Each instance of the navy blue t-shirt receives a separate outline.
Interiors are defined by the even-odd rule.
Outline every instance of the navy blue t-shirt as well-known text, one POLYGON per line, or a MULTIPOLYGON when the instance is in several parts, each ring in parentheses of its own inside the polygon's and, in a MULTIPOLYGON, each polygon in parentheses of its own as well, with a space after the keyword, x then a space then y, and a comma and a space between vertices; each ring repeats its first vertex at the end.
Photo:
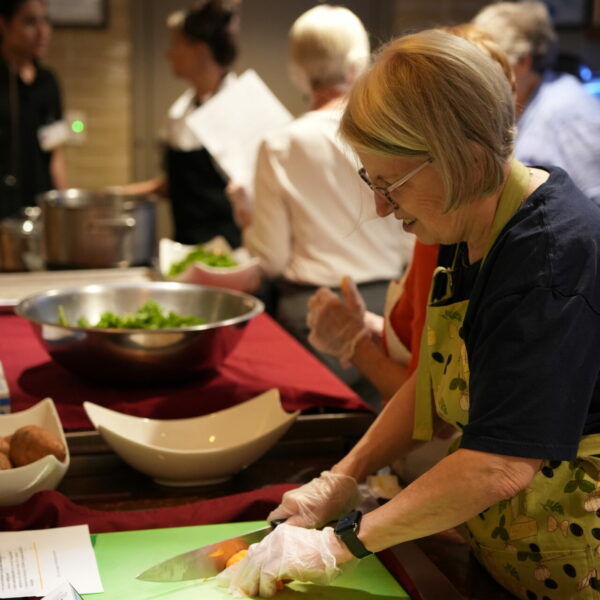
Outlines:
MULTIPOLYGON (((582 194, 564 171, 558 168, 545 168, 551 175, 523 204, 501 232, 483 264, 468 265, 460 254, 456 264, 458 275, 455 300, 471 298, 462 329, 470 366, 470 399, 469 422, 464 428, 461 447, 506 455, 553 460, 570 460, 574 458, 582 434, 600 433, 600 208, 582 194)), ((454 257, 456 246, 445 246, 440 251, 440 264, 447 266, 454 257)))

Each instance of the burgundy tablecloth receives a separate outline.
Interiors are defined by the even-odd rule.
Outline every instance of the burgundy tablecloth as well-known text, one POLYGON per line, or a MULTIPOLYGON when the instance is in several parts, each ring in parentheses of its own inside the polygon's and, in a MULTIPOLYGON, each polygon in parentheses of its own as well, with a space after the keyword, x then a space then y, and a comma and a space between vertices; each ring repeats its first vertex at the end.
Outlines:
POLYGON ((248 492, 176 506, 143 510, 119 511, 103 511, 91 509, 74 503, 61 493, 53 490, 39 492, 23 503, 16 506, 0 507, 0 531, 17 531, 29 529, 41 529, 88 524, 91 533, 146 529, 247 521, 262 520, 278 505, 284 492, 297 486, 293 484, 278 484, 248 492))
POLYGON ((280 389, 283 407, 288 411, 313 409, 321 406, 329 410, 372 411, 370 407, 266 314, 258 316, 249 323, 239 344, 218 371, 207 372, 194 381, 177 386, 133 388, 114 387, 91 383, 78 377, 51 360, 36 338, 30 325, 26 320, 13 314, 2 314, 0 318, 0 360, 3 365, 10 391, 13 411, 25 409, 46 397, 53 397, 65 430, 90 429, 91 425, 82 408, 82 402, 87 400, 127 414, 152 418, 182 418, 210 413, 247 400, 271 388, 280 389))

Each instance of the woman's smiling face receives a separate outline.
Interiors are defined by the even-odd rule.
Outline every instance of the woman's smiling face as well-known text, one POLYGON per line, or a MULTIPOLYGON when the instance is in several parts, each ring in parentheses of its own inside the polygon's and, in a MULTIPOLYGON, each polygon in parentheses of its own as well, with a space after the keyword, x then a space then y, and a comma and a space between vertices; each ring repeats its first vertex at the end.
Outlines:
MULTIPOLYGON (((381 218, 393 213, 395 218, 403 221, 403 229, 414 234, 424 244, 453 243, 461 241, 463 232, 463 220, 460 209, 444 213, 446 202, 446 196, 443 183, 434 162, 421 170, 399 187, 392 191, 391 195, 398 209, 394 208, 381 193, 374 192, 377 213, 381 218)), ((423 163, 423 157, 384 157, 359 151, 358 155, 373 185, 384 189, 423 163)))

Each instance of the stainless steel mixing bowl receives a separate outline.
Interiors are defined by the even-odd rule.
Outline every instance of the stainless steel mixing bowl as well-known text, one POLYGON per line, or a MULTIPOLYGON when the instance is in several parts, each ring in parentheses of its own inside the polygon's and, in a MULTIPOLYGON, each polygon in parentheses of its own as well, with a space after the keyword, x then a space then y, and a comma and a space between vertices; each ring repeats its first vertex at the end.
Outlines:
POLYGON ((182 381, 202 371, 219 366, 238 343, 248 322, 265 309, 263 303, 251 295, 226 289, 173 282, 143 282, 130 284, 116 283, 52 290, 23 299, 16 308, 16 313, 30 321, 39 339, 51 357, 66 368, 78 374, 98 381, 131 384, 146 384, 182 381), (101 329, 79 327, 74 325, 80 317, 86 317, 94 324, 103 312, 110 311, 120 315, 134 312, 148 299, 154 299, 167 311, 202 317, 206 324, 171 329, 149 330, 101 329), (59 306, 63 307, 70 326, 59 325, 59 306))

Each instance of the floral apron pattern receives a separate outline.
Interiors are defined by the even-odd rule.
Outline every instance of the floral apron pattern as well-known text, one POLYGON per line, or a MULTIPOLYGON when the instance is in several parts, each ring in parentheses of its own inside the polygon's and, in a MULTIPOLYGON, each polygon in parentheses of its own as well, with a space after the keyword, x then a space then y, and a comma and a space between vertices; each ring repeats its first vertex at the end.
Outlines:
MULTIPOLYGON (((486 570, 505 588, 523 600, 583 600, 600 598, 600 433, 582 437, 576 459, 572 461, 543 461, 541 469, 526 489, 513 498, 500 502, 468 521, 467 526, 473 551, 486 570)), ((465 345, 461 337, 461 329, 469 300, 443 305, 432 304, 430 297, 425 328, 423 333, 417 378, 417 399, 413 437, 424 440, 431 440, 433 432, 433 410, 442 419, 460 430, 469 422, 469 367, 465 345)), ((527 189, 528 171, 523 165, 514 160, 509 179, 499 201, 486 254, 501 230, 519 207, 527 189)), ((452 269, 438 267, 433 278, 445 278, 447 299, 452 297, 452 269)))

